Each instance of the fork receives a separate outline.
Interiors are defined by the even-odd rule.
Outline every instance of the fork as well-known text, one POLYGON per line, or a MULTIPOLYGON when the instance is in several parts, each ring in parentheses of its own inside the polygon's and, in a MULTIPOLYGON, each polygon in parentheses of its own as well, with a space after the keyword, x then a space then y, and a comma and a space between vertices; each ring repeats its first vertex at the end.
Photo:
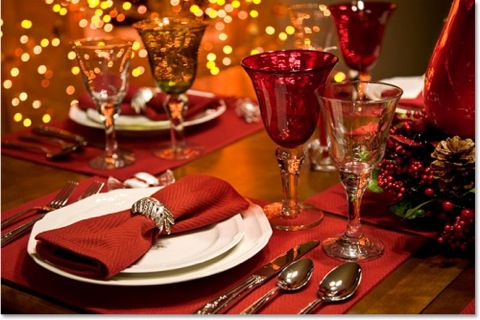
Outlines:
POLYGON ((82 193, 78 199, 79 200, 81 200, 95 194, 99 193, 103 187, 105 183, 100 181, 94 181, 88 186, 86 190, 82 193))
POLYGON ((32 211, 37 211, 45 213, 58 209, 64 206, 67 202, 75 188, 77 187, 78 183, 73 181, 69 181, 51 201, 47 204, 43 206, 37 206, 26 209, 9 218, 8 218, 1 222, 1 229, 9 226, 15 221, 19 218, 32 211))
MULTIPOLYGON (((22 235, 31 227, 38 221, 42 219, 44 215, 42 215, 18 227, 7 233, 1 237, 1 245, 2 247, 22 235)), ((80 200, 97 193, 100 192, 104 185, 104 182, 94 181, 81 195, 78 200, 80 200)))

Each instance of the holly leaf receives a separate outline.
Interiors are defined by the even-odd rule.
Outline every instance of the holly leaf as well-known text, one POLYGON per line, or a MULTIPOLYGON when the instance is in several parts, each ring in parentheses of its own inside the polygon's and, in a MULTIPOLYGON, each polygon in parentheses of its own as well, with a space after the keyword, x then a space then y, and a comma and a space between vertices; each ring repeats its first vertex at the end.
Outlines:
POLYGON ((390 205, 390 210, 396 215, 404 219, 411 220, 424 217, 424 212, 423 207, 435 200, 432 199, 421 203, 416 206, 415 202, 411 199, 415 197, 406 197, 391 206, 390 205))
POLYGON ((421 208, 423 207, 429 203, 430 203, 434 200, 429 200, 425 202, 424 202, 413 208, 407 210, 407 211, 404 218, 407 219, 413 219, 420 218, 424 217, 424 213, 425 211, 421 208))
POLYGON ((410 203, 401 200, 394 204, 390 206, 390 210, 396 215, 401 218, 404 218, 406 213, 409 209, 411 205, 410 203))
POLYGON ((379 169, 377 168, 375 168, 372 173, 372 177, 367 187, 369 191, 376 193, 383 193, 383 189, 379 186, 378 185, 378 179, 379 169))

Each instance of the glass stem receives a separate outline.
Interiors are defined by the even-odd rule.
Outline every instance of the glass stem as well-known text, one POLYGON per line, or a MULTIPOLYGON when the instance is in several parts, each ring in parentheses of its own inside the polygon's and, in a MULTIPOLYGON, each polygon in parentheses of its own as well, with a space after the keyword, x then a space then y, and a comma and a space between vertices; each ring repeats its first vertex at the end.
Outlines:
POLYGON ((281 172, 283 193, 282 202, 282 214, 289 217, 294 218, 300 213, 301 209, 298 203, 298 182, 301 166, 305 158, 305 156, 303 148, 290 149, 278 147, 276 150, 276 156, 281 172))
POLYGON ((170 133, 171 145, 173 150, 178 153, 183 152, 185 146, 184 123, 188 106, 188 98, 186 94, 172 94, 168 95, 164 105, 164 108, 167 114, 168 118, 170 122, 170 133))
POLYGON ((365 191, 371 178, 371 171, 363 172, 349 172, 341 171, 340 174, 341 181, 346 191, 348 215, 347 228, 345 235, 350 238, 359 238, 363 235, 360 218, 360 214, 362 199, 365 191))
POLYGON ((369 73, 365 72, 359 72, 358 76, 358 80, 363 81, 371 81, 371 75, 369 73))
POLYGON ((107 158, 115 160, 118 148, 118 144, 116 138, 116 133, 114 124, 115 118, 118 113, 120 107, 112 103, 103 103, 100 108, 100 111, 103 119, 105 130, 105 154, 107 158))

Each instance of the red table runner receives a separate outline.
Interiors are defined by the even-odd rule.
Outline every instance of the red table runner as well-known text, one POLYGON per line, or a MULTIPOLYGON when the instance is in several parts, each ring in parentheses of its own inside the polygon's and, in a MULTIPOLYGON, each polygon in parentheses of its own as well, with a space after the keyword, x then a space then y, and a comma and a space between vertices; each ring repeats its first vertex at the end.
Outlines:
MULTIPOLYGON (((191 160, 176 161, 159 159, 153 156, 152 152, 157 145, 170 139, 168 131, 159 133, 146 132, 142 135, 137 133, 133 136, 118 135, 119 147, 135 151, 137 161, 132 165, 124 168, 111 170, 100 170, 90 168, 88 164, 89 160, 100 154, 102 150, 98 148, 88 146, 79 152, 72 153, 69 159, 52 161, 45 158, 42 154, 26 150, 19 150, 4 148, 0 150, 3 154, 54 167, 77 172, 105 177, 112 176, 118 179, 123 180, 131 177, 137 172, 147 172, 153 175, 157 175, 169 169, 185 164, 191 160)), ((210 153, 264 128, 262 122, 248 123, 242 118, 236 115, 235 110, 237 98, 224 98, 228 109, 216 119, 202 124, 186 128, 186 138, 188 142, 195 143, 205 147, 204 153, 210 153)), ((83 126, 76 123, 71 120, 65 120, 51 125, 85 136, 89 142, 104 143, 104 133, 102 129, 96 129, 83 126)), ((2 136, 2 140, 17 140, 20 134, 30 133, 30 128, 22 131, 7 134, 2 136)))
MULTIPOLYGON (((341 233, 345 228, 345 219, 334 216, 326 216, 323 222, 313 229, 295 232, 274 231, 272 237, 266 247, 250 259, 231 269, 210 277, 176 284, 152 286, 134 287, 109 286, 84 283, 59 276, 38 265, 28 256, 26 248, 29 234, 2 248, 2 281, 22 287, 43 297, 84 313, 137 314, 189 314, 230 287, 240 282, 261 266, 283 252, 298 244, 314 239, 321 240, 334 233, 341 233)), ((361 263, 363 270, 362 282, 356 294, 349 300, 344 303, 332 304, 325 304, 317 313, 338 314, 344 313, 394 270, 425 242, 425 238, 405 233, 388 230, 365 224, 365 231, 382 240, 386 246, 385 254, 380 258, 371 262, 361 263)), ((297 293, 280 295, 262 310, 261 314, 294 314, 315 298, 318 284, 326 273, 341 262, 328 258, 319 246, 304 256, 313 259, 315 268, 311 282, 305 289, 297 293)), ((248 295, 228 312, 236 315, 276 284, 276 277, 248 295)), ((37 204, 43 204, 55 194, 50 194, 8 211, 2 213, 2 220, 10 216, 22 209, 37 204)), ((71 199, 76 198, 94 178, 89 178, 82 182, 71 199)), ((328 190, 320 195, 329 197, 333 190, 328 190)))

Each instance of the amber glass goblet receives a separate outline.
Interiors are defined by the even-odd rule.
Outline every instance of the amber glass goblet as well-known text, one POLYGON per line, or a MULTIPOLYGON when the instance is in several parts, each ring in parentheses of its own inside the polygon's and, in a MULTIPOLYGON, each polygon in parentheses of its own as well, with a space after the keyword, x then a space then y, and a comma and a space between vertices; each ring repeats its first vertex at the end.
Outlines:
POLYGON ((184 126, 185 118, 188 107, 188 98, 185 92, 190 89, 195 79, 198 60, 198 53, 202 37, 208 24, 202 20, 179 17, 165 17, 155 19, 143 20, 132 25, 140 35, 147 51, 152 74, 158 88, 167 95, 164 107, 170 123, 170 142, 154 151, 154 155, 162 159, 179 160, 195 158, 202 153, 203 146, 187 143, 185 139, 184 126))

